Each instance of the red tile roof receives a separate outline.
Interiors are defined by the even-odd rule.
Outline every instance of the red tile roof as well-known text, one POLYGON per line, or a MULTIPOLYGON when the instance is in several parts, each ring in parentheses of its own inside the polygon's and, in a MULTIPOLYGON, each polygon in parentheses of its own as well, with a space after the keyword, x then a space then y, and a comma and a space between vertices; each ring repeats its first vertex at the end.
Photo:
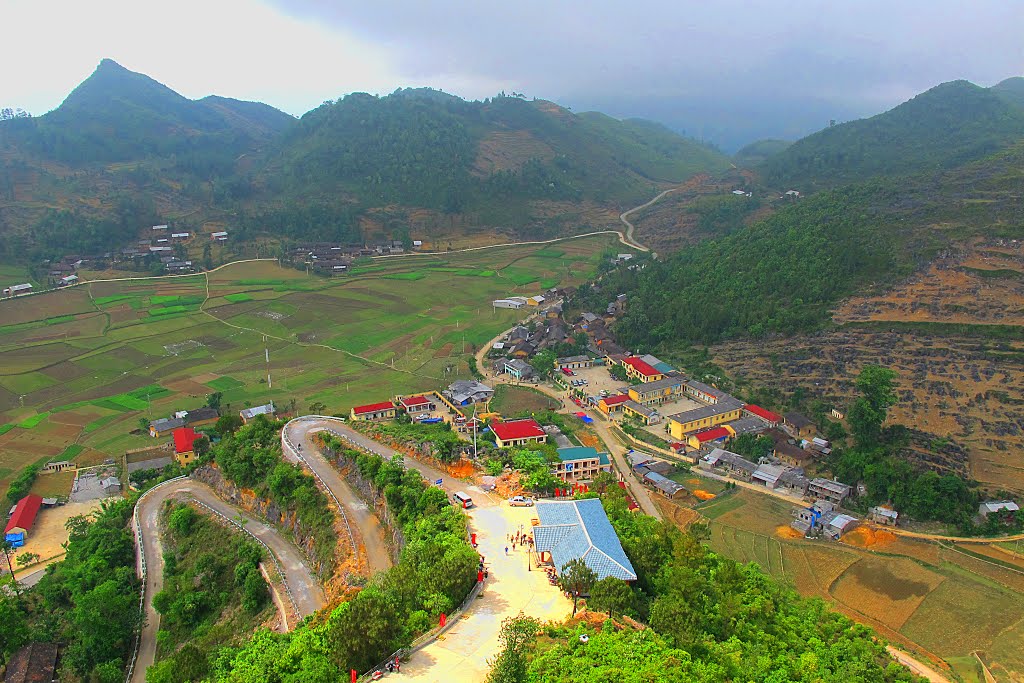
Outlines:
POLYGON ((41 506, 43 500, 39 495, 31 494, 21 499, 16 505, 14 513, 8 522, 5 529, 5 533, 9 532, 13 529, 18 528, 27 531, 30 529, 41 506))
POLYGON ((353 408, 353 413, 356 415, 379 412, 394 409, 394 405, 390 402, 382 402, 378 403, 359 406, 353 408))
POLYGON ((203 436, 197 432, 191 427, 183 427, 173 430, 172 434, 176 453, 181 454, 193 451, 195 441, 203 436))
POLYGON ((663 373, 659 371, 649 364, 638 357, 628 357, 622 360, 623 365, 628 365, 641 375, 646 377, 662 375, 663 373))
POLYGON ((430 403, 429 399, 422 395, 415 396, 409 396, 404 398, 400 401, 402 405, 407 407, 425 405, 430 403))
POLYGON ((746 405, 745 408, 748 412, 771 423, 780 423, 783 421, 783 417, 773 412, 760 407, 756 405, 746 405))
POLYGON ((719 427, 703 432, 698 433, 695 435, 699 443, 711 441, 730 436, 731 432, 724 427, 719 427))
POLYGON ((526 419, 508 422, 491 424, 491 428, 495 435, 503 441, 514 439, 522 439, 534 437, 540 437, 546 434, 538 423, 532 419, 526 419))
POLYGON ((611 406, 620 404, 631 399, 628 394, 619 394, 617 395, 613 395, 602 398, 601 401, 605 403, 606 406, 611 406))

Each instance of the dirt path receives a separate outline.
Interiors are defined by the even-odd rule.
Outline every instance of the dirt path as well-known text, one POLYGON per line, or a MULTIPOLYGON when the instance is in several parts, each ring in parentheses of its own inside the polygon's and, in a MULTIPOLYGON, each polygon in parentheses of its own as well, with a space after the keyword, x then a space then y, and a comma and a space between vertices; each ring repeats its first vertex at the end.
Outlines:
POLYGON ((282 578, 288 588, 297 612, 303 618, 325 605, 324 594, 312 571, 307 567, 300 551, 273 528, 220 500, 207 485, 188 479, 179 479, 164 484, 149 491, 139 499, 136 508, 140 534, 137 550, 140 571, 145 565, 144 605, 145 621, 140 638, 138 651, 130 683, 144 683, 147 668, 154 663, 160 618, 152 603, 153 597, 163 588, 163 551, 159 531, 159 513, 165 501, 173 497, 191 498, 224 518, 244 521, 243 530, 261 541, 271 550, 284 574, 282 578))
POLYGON ((921 662, 905 652, 890 645, 885 647, 889 653, 894 659, 917 675, 926 678, 932 683, 950 683, 949 679, 931 667, 921 662))
POLYGON ((640 211, 656 203, 667 195, 682 188, 676 187, 664 191, 660 193, 646 203, 628 210, 619 215, 620 220, 626 227, 625 237, 622 241, 636 248, 646 252, 651 251, 647 247, 642 245, 634 239, 635 226, 628 220, 627 216, 640 211))

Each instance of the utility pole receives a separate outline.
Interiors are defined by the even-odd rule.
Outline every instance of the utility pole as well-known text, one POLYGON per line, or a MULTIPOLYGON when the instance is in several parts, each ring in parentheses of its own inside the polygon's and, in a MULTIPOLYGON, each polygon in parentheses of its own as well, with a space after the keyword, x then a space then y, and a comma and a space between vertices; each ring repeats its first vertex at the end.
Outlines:
POLYGON ((272 380, 270 367, 269 354, 269 348, 267 342, 267 338, 264 334, 263 339, 265 346, 265 354, 267 373, 268 389, 272 389, 272 380))

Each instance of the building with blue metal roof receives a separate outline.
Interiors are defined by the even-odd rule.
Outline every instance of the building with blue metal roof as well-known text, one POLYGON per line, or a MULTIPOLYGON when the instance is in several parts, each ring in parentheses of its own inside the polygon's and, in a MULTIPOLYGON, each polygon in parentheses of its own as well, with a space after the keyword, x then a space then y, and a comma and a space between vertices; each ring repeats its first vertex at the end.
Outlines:
POLYGON ((624 551, 599 499, 592 499, 552 502, 538 502, 535 509, 541 524, 532 528, 536 551, 543 562, 549 559, 558 571, 573 560, 580 559, 601 579, 611 575, 626 581, 636 581, 637 575, 624 551))

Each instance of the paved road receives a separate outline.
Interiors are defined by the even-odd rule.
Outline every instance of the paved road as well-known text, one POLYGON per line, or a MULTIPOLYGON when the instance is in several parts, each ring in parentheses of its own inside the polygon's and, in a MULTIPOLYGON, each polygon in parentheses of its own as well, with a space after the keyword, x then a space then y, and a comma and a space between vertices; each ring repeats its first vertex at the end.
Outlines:
POLYGON ((300 551, 273 528, 219 499, 208 486, 192 480, 184 479, 166 484, 149 492, 138 501, 138 512, 142 535, 141 540, 147 562, 145 593, 145 624, 143 628, 132 683, 144 683, 146 670, 155 661, 156 639, 160 618, 152 604, 153 596, 163 589, 163 551, 160 536, 157 532, 159 512, 166 500, 174 497, 193 498, 229 519, 243 519, 245 531, 259 539, 271 549, 284 573, 284 579, 293 597, 296 610, 302 618, 325 606, 325 596, 313 574, 305 564, 300 551))
POLYGON ((373 574, 391 567, 392 563, 384 529, 376 515, 366 502, 358 496, 333 465, 328 462, 311 437, 317 432, 328 430, 337 432, 344 425, 339 420, 327 418, 319 419, 302 418, 288 423, 285 428, 285 438, 301 450, 293 451, 289 448, 282 449, 286 457, 294 462, 300 460, 313 471, 343 507, 342 512, 358 533, 357 544, 361 542, 369 573, 373 574))

